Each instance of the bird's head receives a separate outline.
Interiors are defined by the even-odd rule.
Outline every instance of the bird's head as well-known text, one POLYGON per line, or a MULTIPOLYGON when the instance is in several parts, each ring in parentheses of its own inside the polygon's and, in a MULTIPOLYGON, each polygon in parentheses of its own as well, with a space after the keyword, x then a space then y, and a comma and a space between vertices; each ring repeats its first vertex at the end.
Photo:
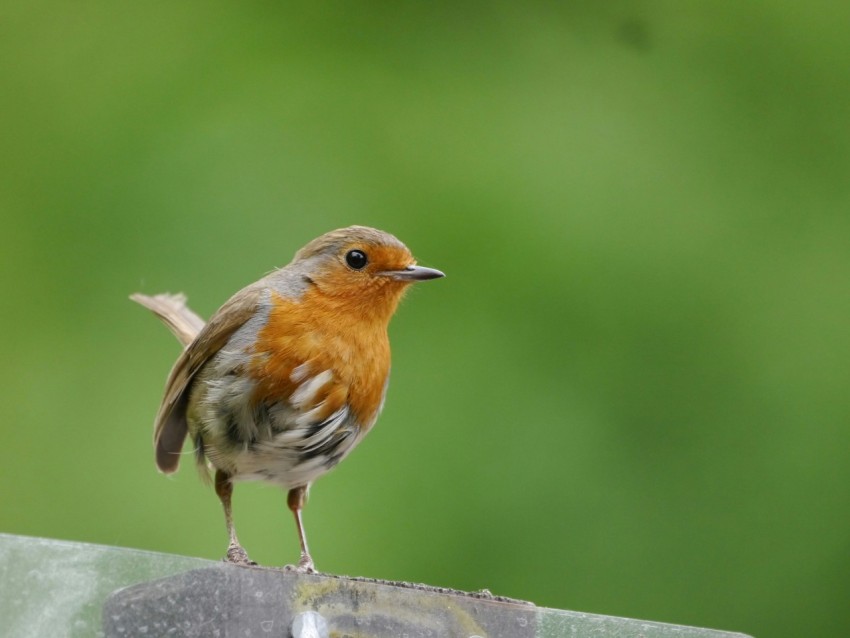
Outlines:
POLYGON ((362 226, 352 226, 347 228, 331 231, 312 241, 296 253, 291 266, 296 267, 324 298, 348 309, 357 308, 357 315, 389 319, 407 288, 411 283, 444 277, 442 271, 417 265, 409 249, 393 235, 376 229, 362 226))

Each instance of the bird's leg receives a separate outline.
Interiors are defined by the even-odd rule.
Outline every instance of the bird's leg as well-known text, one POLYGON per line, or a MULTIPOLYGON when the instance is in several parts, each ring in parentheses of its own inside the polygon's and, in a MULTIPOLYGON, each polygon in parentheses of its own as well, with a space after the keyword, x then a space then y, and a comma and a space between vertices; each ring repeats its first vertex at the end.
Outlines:
POLYGON ((229 537, 229 543, 226 556, 226 560, 229 562, 242 565, 256 565, 256 562, 251 561, 243 547, 240 544, 237 537, 233 521, 231 500, 233 491, 233 484, 231 480, 231 476, 225 472, 217 470, 215 476, 215 490, 223 506, 226 525, 229 537))
POLYGON ((306 503, 307 497, 308 485, 293 488, 288 492, 287 499, 288 508, 294 513, 299 537, 301 552, 300 560, 297 566, 293 568, 288 566, 288 568, 301 573, 317 573, 308 548, 301 515, 301 511, 306 503))

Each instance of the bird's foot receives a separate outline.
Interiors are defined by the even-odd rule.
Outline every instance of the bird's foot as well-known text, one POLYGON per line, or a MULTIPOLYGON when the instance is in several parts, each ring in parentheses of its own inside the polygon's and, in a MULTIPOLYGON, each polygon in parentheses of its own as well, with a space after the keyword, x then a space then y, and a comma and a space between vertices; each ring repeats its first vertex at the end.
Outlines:
POLYGON ((298 565, 288 565, 284 566, 284 571, 309 574, 317 574, 318 572, 315 567, 312 558, 308 555, 302 555, 298 565))
POLYGON ((259 564, 250 559, 246 551, 241 545, 236 544, 229 546, 224 561, 231 563, 244 566, 256 566, 259 564))

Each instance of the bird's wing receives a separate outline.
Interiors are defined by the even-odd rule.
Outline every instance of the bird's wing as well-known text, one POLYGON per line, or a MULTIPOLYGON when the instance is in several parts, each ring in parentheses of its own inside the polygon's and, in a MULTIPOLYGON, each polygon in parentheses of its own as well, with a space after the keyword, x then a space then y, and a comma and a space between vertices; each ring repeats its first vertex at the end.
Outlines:
POLYGON ((236 293, 213 315, 197 336, 182 353, 172 368, 166 384, 164 397, 155 421, 154 438, 155 453, 157 466, 163 473, 173 473, 177 469, 183 444, 188 430, 186 411, 190 384, 195 375, 226 343, 236 330, 252 317, 257 310, 263 288, 259 282, 236 293))

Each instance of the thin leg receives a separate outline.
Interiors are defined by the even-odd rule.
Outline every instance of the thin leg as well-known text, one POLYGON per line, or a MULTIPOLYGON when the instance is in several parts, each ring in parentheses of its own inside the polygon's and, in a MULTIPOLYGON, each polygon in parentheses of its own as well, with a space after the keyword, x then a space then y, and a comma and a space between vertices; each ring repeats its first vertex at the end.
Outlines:
POLYGON ((236 533, 233 521, 231 501, 233 490, 233 486, 230 475, 218 469, 215 475, 215 490, 223 506, 226 526, 229 537, 229 545, 227 550, 226 561, 243 565, 255 565, 258 564, 250 560, 246 552, 239 542, 236 533))
POLYGON ((308 486, 302 486, 291 489, 288 493, 287 500, 288 507, 293 513, 295 517, 299 538, 301 550, 301 556, 298 566, 294 568, 296 571, 304 573, 317 573, 308 548, 301 515, 301 511, 306 503, 307 497, 308 486))

